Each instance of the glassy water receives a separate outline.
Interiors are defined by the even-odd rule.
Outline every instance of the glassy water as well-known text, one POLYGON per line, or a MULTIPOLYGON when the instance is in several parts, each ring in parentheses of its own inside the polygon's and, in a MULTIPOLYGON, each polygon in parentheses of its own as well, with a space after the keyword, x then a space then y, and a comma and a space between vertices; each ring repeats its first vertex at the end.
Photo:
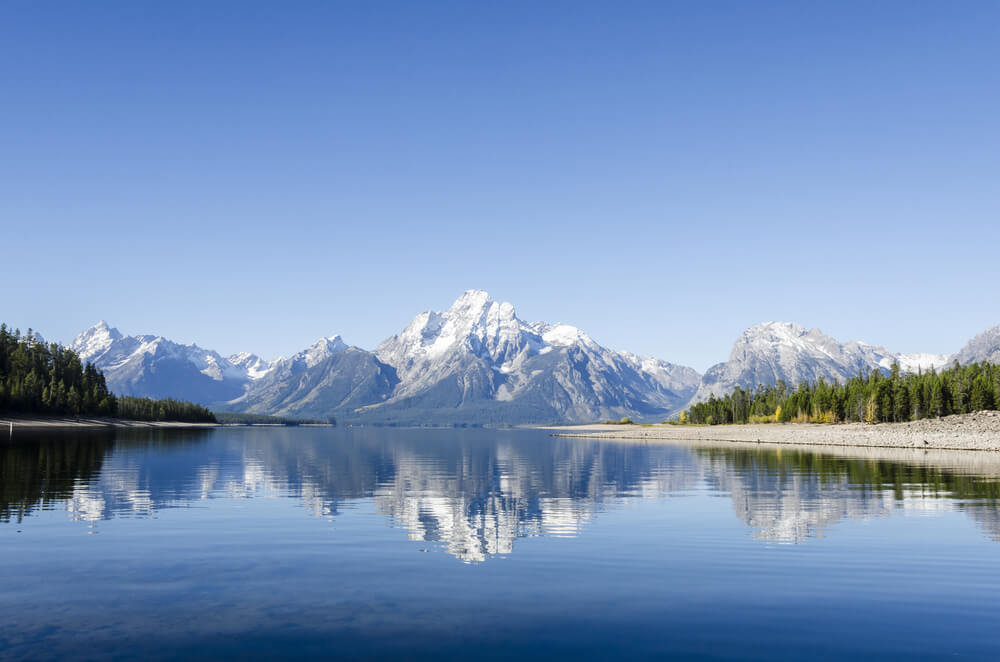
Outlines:
POLYGON ((110 436, 47 437, 0 443, 0 659, 466 659, 639 658, 714 659, 1000 659, 1000 454, 837 449, 818 452, 751 445, 638 445, 553 438, 543 431, 234 428, 195 432, 129 431, 110 436))

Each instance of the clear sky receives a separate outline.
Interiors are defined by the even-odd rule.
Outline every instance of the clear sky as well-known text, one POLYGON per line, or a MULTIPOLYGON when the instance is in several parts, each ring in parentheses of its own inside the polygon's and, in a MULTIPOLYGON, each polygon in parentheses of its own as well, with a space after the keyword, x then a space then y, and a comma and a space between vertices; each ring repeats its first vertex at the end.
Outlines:
POLYGON ((1000 2, 744 2, 230 2, 9 2, 0 3, 0 209, 4 284, 0 292, 0 320, 63 342, 103 317, 126 333, 154 333, 230 353, 291 354, 323 336, 340 332, 349 343, 371 348, 423 310, 445 308, 466 289, 481 288, 515 304, 522 319, 574 323, 603 344, 704 368, 727 357, 733 338, 753 323, 777 318, 902 351, 950 352, 1000 318, 1000 2))

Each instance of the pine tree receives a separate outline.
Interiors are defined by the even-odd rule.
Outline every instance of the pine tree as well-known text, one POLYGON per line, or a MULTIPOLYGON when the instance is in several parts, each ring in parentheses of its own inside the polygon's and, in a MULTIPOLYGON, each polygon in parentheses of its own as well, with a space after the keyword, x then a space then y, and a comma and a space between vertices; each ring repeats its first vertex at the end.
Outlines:
POLYGON ((980 411, 993 409, 995 405, 993 395, 992 385, 985 375, 979 374, 972 382, 970 393, 970 406, 973 411, 980 411))
POLYGON ((932 415, 938 417, 944 416, 946 411, 944 391, 940 378, 935 376, 932 382, 929 408, 932 415))

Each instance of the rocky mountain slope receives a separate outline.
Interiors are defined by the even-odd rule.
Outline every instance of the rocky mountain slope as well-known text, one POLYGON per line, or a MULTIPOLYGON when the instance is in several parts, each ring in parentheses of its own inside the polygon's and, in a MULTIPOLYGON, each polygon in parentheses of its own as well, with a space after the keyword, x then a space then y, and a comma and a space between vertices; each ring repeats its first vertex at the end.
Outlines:
POLYGON ((112 389, 122 394, 189 399, 223 410, 397 424, 514 424, 536 422, 577 421, 626 417, 660 420, 687 402, 700 382, 700 375, 692 369, 657 359, 606 349, 577 328, 565 324, 527 323, 517 317, 512 304, 493 301, 486 292, 473 290, 462 295, 447 311, 420 313, 402 333, 383 342, 374 353, 348 345, 338 336, 323 339, 294 356, 267 361, 254 354, 242 353, 226 357, 194 345, 181 345, 157 336, 125 336, 103 322, 80 334, 71 347, 105 371, 112 389))
POLYGON ((445 312, 422 312, 398 335, 385 340, 375 351, 379 360, 394 367, 401 382, 390 398, 361 412, 365 416, 404 422, 416 417, 452 422, 538 422, 559 420, 582 421, 611 417, 661 418, 683 404, 696 389, 700 377, 693 369, 605 348, 577 328, 564 324, 528 323, 518 319, 512 304, 493 301, 485 291, 468 290, 445 312))
POLYGON ((859 373, 876 369, 888 371, 896 361, 907 371, 978 361, 1000 362, 1000 325, 984 331, 954 355, 894 353, 883 347, 857 342, 841 342, 817 330, 785 322, 769 322, 750 327, 736 341, 727 361, 711 367, 703 377, 691 368, 606 348, 572 325, 521 321, 511 304, 494 301, 485 291, 469 290, 446 311, 421 313, 400 333, 387 339, 373 352, 347 345, 339 336, 325 338, 292 357, 268 360, 247 352, 226 357, 194 345, 182 345, 154 335, 126 336, 102 322, 82 333, 69 346, 104 371, 113 390, 122 394, 192 400, 222 410, 393 424, 512 424, 542 422, 581 422, 626 416, 641 420, 659 420, 692 403, 730 392, 737 386, 749 388, 782 380, 791 385, 820 378, 842 381, 859 373))
POLYGON ((727 361, 711 367, 705 374, 691 402, 701 402, 714 395, 719 396, 729 393, 737 386, 754 389, 758 384, 772 385, 782 380, 793 387, 803 381, 814 382, 820 378, 843 381, 862 372, 868 372, 874 369, 889 370, 894 362, 899 362, 902 369, 910 371, 946 365, 949 361, 949 355, 921 354, 898 354, 881 347, 854 341, 842 343, 816 329, 808 330, 796 324, 785 322, 766 322, 749 328, 736 340, 727 361))
POLYGON ((92 362, 104 372, 110 389, 118 394, 157 398, 173 397, 208 404, 238 397, 252 379, 248 367, 235 364, 213 351, 204 349, 196 345, 182 345, 155 335, 126 336, 102 321, 83 332, 70 343, 69 347, 78 353, 83 361, 92 362))
POLYGON ((244 394, 219 407, 226 410, 308 418, 324 418, 385 400, 399 383, 395 369, 381 362, 371 353, 356 347, 348 347, 339 336, 322 339, 307 349, 287 359, 281 358, 270 363, 268 369, 248 385, 244 394))
POLYGON ((969 341, 953 358, 963 365, 979 362, 988 362, 1000 364, 1000 324, 989 328, 969 341))

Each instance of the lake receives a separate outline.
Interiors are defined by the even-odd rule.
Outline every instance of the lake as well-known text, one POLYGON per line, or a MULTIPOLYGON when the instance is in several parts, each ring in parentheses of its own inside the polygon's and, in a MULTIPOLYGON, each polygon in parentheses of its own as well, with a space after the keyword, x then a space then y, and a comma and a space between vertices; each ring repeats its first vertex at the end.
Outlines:
POLYGON ((555 438, 541 430, 268 428, 225 428, 203 431, 132 430, 93 435, 43 436, 0 442, 0 659, 470 659, 637 658, 719 660, 1000 658, 1000 460, 997 454, 846 449, 810 450, 749 445, 647 445, 555 438))

